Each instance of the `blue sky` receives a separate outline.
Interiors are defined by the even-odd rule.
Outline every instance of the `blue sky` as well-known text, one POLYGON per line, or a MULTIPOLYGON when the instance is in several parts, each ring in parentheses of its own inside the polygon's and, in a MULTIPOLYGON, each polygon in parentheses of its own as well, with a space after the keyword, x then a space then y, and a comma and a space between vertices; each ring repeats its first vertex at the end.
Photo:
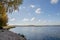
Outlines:
POLYGON ((8 18, 9 18, 8 24, 13 25, 60 25, 60 0, 23 0, 23 4, 19 6, 19 10, 17 12, 17 10, 13 12, 11 13, 13 14, 8 14, 8 18))

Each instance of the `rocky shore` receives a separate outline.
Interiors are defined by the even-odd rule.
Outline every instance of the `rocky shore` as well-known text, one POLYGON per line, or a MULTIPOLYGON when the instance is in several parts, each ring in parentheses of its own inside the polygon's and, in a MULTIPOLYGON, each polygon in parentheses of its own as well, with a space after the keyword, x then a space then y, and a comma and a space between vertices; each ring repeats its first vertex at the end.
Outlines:
POLYGON ((0 30, 0 40, 26 40, 26 37, 23 35, 18 34, 10 31, 8 30, 0 30))

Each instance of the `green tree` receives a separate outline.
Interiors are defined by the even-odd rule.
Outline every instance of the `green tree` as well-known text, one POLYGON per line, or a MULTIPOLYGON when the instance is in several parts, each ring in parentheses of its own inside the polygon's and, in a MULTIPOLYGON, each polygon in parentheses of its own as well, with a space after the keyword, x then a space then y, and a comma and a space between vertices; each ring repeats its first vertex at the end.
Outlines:
POLYGON ((3 26, 7 26, 8 19, 7 14, 7 12, 11 13, 16 10, 18 10, 19 5, 22 4, 22 0, 0 0, 0 29, 4 28, 3 27, 3 26))

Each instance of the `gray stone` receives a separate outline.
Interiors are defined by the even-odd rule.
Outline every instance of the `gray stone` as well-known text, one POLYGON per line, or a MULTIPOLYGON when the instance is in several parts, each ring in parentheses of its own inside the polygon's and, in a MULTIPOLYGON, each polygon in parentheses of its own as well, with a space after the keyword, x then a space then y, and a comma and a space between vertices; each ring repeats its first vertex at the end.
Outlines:
POLYGON ((8 30, 0 30, 0 40, 26 40, 26 38, 21 36, 22 35, 18 35, 17 33, 12 32, 8 30))

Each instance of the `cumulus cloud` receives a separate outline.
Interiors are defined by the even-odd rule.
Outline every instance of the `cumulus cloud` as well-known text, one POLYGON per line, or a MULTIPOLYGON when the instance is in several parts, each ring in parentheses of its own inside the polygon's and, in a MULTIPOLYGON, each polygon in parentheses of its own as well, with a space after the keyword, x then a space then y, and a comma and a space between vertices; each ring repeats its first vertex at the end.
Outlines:
POLYGON ((11 18, 10 21, 15 21, 16 19, 15 18, 11 18))
POLYGON ((31 18, 31 21, 34 21, 35 19, 35 17, 31 18))
POLYGON ((29 19, 25 18, 24 17, 23 21, 29 21, 29 19))
POLYGON ((36 6, 31 4, 30 7, 33 8, 36 6))
POLYGON ((57 4, 59 0, 51 0, 51 4, 57 4))
POLYGON ((41 12, 41 8, 37 8, 35 11, 35 13, 40 14, 41 12))

